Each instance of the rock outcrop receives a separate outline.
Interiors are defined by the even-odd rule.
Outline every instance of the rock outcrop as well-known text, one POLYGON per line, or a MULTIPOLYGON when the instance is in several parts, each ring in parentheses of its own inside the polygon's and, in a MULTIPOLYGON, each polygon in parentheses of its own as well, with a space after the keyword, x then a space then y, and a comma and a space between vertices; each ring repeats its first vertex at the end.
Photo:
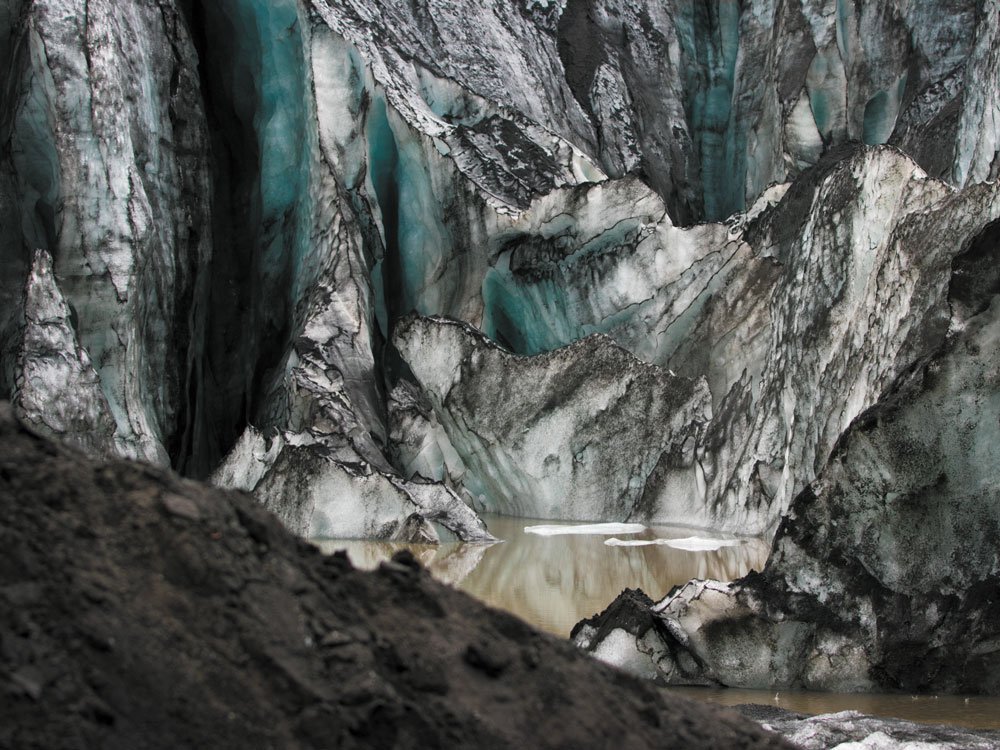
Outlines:
POLYGON ((796 715, 791 712, 758 710, 769 707, 749 705, 739 707, 742 713, 759 721, 767 728, 780 733, 803 750, 825 750, 829 748, 887 750, 992 750, 1000 744, 1000 733, 993 731, 977 731, 960 727, 940 726, 866 715, 853 711, 815 716, 796 715))

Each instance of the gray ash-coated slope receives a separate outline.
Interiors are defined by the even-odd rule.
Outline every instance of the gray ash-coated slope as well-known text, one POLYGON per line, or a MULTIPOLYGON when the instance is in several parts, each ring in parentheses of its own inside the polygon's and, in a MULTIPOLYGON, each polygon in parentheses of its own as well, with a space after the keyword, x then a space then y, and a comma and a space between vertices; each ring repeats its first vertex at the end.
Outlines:
POLYGON ((327 557, 285 532, 278 521, 245 495, 209 488, 158 469, 124 462, 97 463, 29 432, 14 420, 9 404, 0 404, 0 716, 0 746, 29 750, 59 748, 318 748, 325 747, 416 748, 627 747, 757 749, 791 747, 733 713, 666 697, 653 686, 593 662, 570 646, 432 580, 410 557, 402 556, 373 573, 356 572, 344 556, 327 557))

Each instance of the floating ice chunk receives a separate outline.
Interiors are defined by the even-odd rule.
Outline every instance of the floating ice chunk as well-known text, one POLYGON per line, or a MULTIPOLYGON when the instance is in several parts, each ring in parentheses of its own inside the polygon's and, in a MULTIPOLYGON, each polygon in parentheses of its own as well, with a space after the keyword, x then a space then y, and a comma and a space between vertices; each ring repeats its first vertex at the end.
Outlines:
POLYGON ((688 538, 662 540, 667 545, 676 549, 691 551, 713 551, 726 547, 743 545, 743 540, 735 539, 717 539, 697 537, 686 537, 688 538))
POLYGON ((608 546, 636 547, 641 546, 650 546, 665 543, 666 540, 642 540, 638 539, 626 540, 619 539, 616 537, 612 537, 605 540, 604 544, 608 546))
POLYGON ((603 543, 608 546, 615 546, 630 547, 664 545, 687 551, 714 551, 726 547, 742 545, 742 540, 730 539, 715 539, 695 537, 690 537, 679 539, 668 539, 660 538, 649 540, 624 540, 613 537, 603 543))
POLYGON ((597 524, 565 525, 546 525, 528 526, 523 530, 527 533, 543 536, 570 535, 599 535, 634 534, 644 532, 646 527, 640 524, 612 523, 601 523, 597 524))

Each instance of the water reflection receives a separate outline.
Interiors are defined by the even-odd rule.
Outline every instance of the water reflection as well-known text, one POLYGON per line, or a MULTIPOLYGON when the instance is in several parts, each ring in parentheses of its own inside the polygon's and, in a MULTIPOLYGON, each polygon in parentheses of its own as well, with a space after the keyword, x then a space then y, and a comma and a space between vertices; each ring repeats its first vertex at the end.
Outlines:
MULTIPOLYGON (((456 544, 446 544, 436 547, 387 543, 333 540, 316 542, 327 552, 345 548, 356 566, 370 569, 402 547, 408 547, 439 580, 454 585, 490 605, 513 612, 535 626, 565 638, 577 622, 603 609, 625 588, 640 588, 655 599, 692 578, 731 580, 763 566, 769 550, 765 541, 752 539, 710 550, 677 549, 661 543, 642 546, 606 546, 607 536, 599 534, 536 535, 523 530, 534 523, 526 518, 486 517, 490 531, 505 542, 491 546, 456 544)), ((628 536, 630 540, 690 539, 691 530, 656 527, 628 536)))
MULTIPOLYGON (((693 578, 732 580, 764 565, 769 549, 762 540, 723 540, 728 546, 703 550, 717 545, 704 533, 692 538, 690 529, 649 528, 608 545, 615 538, 606 533, 580 534, 525 533, 524 528, 538 522, 508 517, 486 517, 490 531, 505 542, 489 546, 453 543, 436 546, 340 540, 314 540, 326 554, 345 549, 356 566, 370 570, 401 548, 408 548, 437 579, 461 589, 493 606, 513 612, 535 626, 564 637, 577 622, 603 609, 625 588, 641 588, 655 599, 693 578), (675 547, 663 542, 676 539, 675 547)), ((762 691, 734 689, 672 688, 668 690, 689 698, 723 704, 762 703, 811 714, 850 710, 917 721, 1000 729, 1000 698, 985 697, 879 695, 762 691)))
POLYGON ((326 555, 341 550, 346 551, 352 563, 358 568, 368 570, 376 568, 378 564, 391 558, 394 553, 402 549, 409 549, 421 563, 426 568, 440 581, 456 587, 480 564, 491 545, 455 543, 436 545, 426 545, 371 541, 314 539, 312 540, 326 555))

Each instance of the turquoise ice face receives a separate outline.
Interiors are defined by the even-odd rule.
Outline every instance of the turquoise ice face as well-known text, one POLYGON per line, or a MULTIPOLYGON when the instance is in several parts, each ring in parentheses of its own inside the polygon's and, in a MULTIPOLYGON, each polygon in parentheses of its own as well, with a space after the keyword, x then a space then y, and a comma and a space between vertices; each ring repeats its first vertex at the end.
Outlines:
POLYGON ((887 143, 895 127, 907 81, 907 75, 905 71, 899 78, 895 86, 887 90, 878 91, 867 103, 864 112, 862 141, 868 145, 874 145, 887 143))
POLYGON ((704 208, 704 217, 709 220, 720 219, 743 207, 742 175, 737 175, 735 125, 731 120, 731 112, 739 44, 740 4, 734 0, 724 2, 683 4, 677 19, 677 31, 683 52, 686 97, 685 106, 690 131, 699 149, 704 208))
POLYGON ((56 115, 54 109, 55 86, 45 60, 42 44, 37 38, 29 37, 21 47, 18 64, 29 66, 32 71, 26 89, 14 114, 11 132, 11 155, 21 197, 21 229, 25 247, 56 251, 56 216, 61 199, 60 194, 61 169, 54 134, 56 115))
POLYGON ((618 310, 610 292, 597 280, 603 257, 610 258, 629 251, 638 241, 639 219, 627 218, 586 241, 574 234, 552 237, 524 237, 522 246, 504 252, 486 274, 482 287, 484 309, 483 332, 517 353, 532 355, 552 350, 594 333, 609 333, 628 321, 635 310, 627 305, 625 310, 618 310), (511 269, 512 255, 523 251, 535 259, 532 264, 538 266, 531 272, 516 272, 511 269))
POLYGON ((297 0, 227 0, 213 6, 210 27, 226 37, 218 42, 233 47, 226 51, 229 63, 220 76, 221 93, 230 103, 234 115, 256 143, 257 173, 251 177, 254 183, 249 204, 260 212, 256 243, 259 250, 259 272, 264 294, 293 297, 298 291, 299 275, 309 249, 310 120, 308 79, 297 0))
POLYGON ((307 81, 297 2, 290 0, 272 2, 243 0, 241 12, 249 15, 249 25, 254 28, 260 43, 259 77, 256 81, 259 104, 253 122, 260 148, 260 189, 264 240, 262 262, 265 275, 280 275, 290 260, 293 280, 297 278, 308 249, 309 143, 307 116, 307 81))
POLYGON ((377 316, 383 326, 391 324, 392 320, 411 311, 426 315, 447 311, 448 284, 441 282, 442 271, 450 255, 453 243, 441 217, 441 206, 419 143, 408 128, 393 128, 384 99, 380 94, 374 94, 367 120, 367 133, 370 177, 381 212, 386 256, 378 271, 383 294, 376 293, 382 307, 377 316))

